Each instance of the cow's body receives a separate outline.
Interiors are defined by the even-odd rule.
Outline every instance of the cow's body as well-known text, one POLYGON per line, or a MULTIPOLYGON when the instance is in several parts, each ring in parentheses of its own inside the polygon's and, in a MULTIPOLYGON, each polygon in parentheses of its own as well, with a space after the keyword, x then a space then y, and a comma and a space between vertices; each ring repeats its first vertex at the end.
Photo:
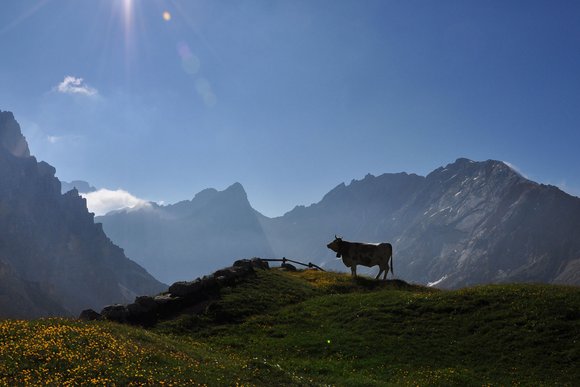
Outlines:
POLYGON ((359 265, 370 267, 378 265, 380 270, 376 278, 378 279, 383 272, 385 280, 390 267, 390 271, 394 276, 392 261, 392 245, 389 243, 371 244, 345 241, 335 236, 335 240, 327 245, 328 248, 336 252, 336 256, 341 259, 345 265, 351 269, 352 275, 356 277, 356 266, 359 265))

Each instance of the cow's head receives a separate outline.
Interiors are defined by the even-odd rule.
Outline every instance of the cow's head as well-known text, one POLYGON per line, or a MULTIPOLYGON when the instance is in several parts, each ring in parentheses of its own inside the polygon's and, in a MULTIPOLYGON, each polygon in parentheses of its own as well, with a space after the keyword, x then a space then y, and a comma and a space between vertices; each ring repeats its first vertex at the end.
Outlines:
POLYGON ((339 258, 341 257, 342 253, 342 242, 343 244, 342 238, 340 238, 335 235, 335 239, 327 245, 328 248, 336 252, 336 257, 339 258))

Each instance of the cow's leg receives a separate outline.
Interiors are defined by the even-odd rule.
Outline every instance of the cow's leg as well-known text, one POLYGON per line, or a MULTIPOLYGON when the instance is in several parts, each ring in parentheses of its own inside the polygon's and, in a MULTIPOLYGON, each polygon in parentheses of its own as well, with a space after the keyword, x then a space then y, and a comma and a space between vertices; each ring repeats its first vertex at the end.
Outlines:
POLYGON ((375 278, 375 279, 379 279, 380 276, 383 272, 384 270, 381 266, 379 272, 375 278))
POLYGON ((356 277, 357 276, 356 271, 356 265, 352 265, 354 266, 351 266, 351 273, 353 277, 356 277))
POLYGON ((383 280, 385 280, 386 282, 388 271, 389 271, 388 269, 388 265, 385 271, 384 270, 384 275, 383 280))

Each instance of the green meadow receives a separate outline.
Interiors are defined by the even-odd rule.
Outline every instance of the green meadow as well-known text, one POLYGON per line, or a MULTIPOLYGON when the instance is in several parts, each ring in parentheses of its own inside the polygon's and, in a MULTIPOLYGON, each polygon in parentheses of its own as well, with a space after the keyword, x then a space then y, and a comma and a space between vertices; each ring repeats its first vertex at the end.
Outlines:
POLYGON ((317 386, 399 386, 564 385, 575 386, 580 382, 580 287, 522 284, 481 286, 452 291, 440 291, 395 280, 383 282, 365 278, 353 279, 345 274, 311 271, 287 272, 271 269, 232 287, 221 288, 221 297, 197 315, 184 315, 147 329, 108 322, 84 322, 62 319, 0 322, 0 385, 205 385, 214 386, 239 385, 280 386, 310 385, 317 386))

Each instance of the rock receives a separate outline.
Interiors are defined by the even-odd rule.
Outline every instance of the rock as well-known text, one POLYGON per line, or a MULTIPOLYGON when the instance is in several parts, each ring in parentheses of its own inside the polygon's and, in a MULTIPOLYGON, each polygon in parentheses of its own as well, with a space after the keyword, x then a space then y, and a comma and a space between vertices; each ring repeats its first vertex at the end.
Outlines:
POLYGON ((156 306, 161 306, 172 302, 173 301, 177 299, 170 294, 162 294, 154 297, 153 298, 154 302, 158 305, 156 306))
POLYGON ((126 305, 115 304, 115 305, 106 306, 101 312, 101 314, 105 319, 121 323, 125 323, 128 322, 129 312, 126 305))
POLYGON ((152 297, 146 296, 140 296, 142 297, 137 297, 135 303, 127 305, 128 315, 127 320, 133 324, 136 324, 144 326, 150 326, 154 324, 157 320, 157 313, 159 306, 152 297))
POLYGON ((135 298, 135 304, 137 304, 141 306, 147 310, 154 310, 157 308, 157 304, 154 299, 153 297, 147 296, 140 296, 135 298))
POLYGON ((253 258, 251 261, 252 267, 259 269, 266 270, 267 270, 270 268, 268 262, 259 258, 253 258))
POLYGON ((153 298, 155 303, 157 306, 157 315, 161 318, 174 314, 180 311, 184 304, 184 300, 180 297, 175 297, 170 294, 161 294, 163 295, 158 295, 153 298))
POLYGON ((228 281, 235 278, 239 276, 238 272, 236 272, 234 268, 230 267, 231 268, 226 268, 218 270, 219 271, 214 272, 213 276, 218 280, 218 282, 228 281))
POLYGON ((233 284, 236 280, 244 278, 249 275, 254 274, 254 268, 250 265, 242 265, 238 266, 234 266, 218 270, 213 275, 216 279, 220 285, 228 285, 233 284))
POLYGON ((203 285, 203 281, 199 278, 194 281, 180 281, 173 284, 169 287, 169 293, 175 296, 184 297, 190 296, 197 293, 202 289, 203 285))
MULTIPOLYGON (((144 296, 136 297, 133 303, 126 305, 112 305, 105 307, 101 313, 102 317, 108 320, 124 323, 138 324, 144 326, 152 326, 159 320, 166 319, 184 313, 199 313, 220 296, 220 289, 225 286, 230 286, 247 277, 255 274, 255 268, 269 268, 268 264, 258 258, 250 260, 246 259, 237 261, 233 266, 218 270, 212 274, 192 281, 179 281, 171 285, 168 292, 154 297, 144 296)), ((87 319, 91 316, 87 313, 87 319)))
POLYGON ((256 257, 257 258, 248 259, 244 259, 238 260, 234 262, 233 267, 243 267, 247 266, 251 267, 255 269, 262 269, 266 270, 270 268, 268 262, 256 257))
POLYGON ((289 271, 297 271, 297 269, 294 265, 287 263, 283 263, 281 266, 281 268, 286 270, 289 271))
POLYGON ((201 278, 202 285, 202 289, 206 292, 212 292, 218 289, 219 285, 217 280, 215 276, 213 274, 211 275, 205 276, 201 278))
POLYGON ((102 315, 92 309, 86 309, 81 312, 78 318, 80 320, 85 321, 89 321, 100 320, 103 318, 102 315))
POLYGON ((0 147, 4 148, 16 157, 29 157, 30 153, 26 139, 22 134, 19 126, 11 112, 4 112, 0 111, 0 147))

